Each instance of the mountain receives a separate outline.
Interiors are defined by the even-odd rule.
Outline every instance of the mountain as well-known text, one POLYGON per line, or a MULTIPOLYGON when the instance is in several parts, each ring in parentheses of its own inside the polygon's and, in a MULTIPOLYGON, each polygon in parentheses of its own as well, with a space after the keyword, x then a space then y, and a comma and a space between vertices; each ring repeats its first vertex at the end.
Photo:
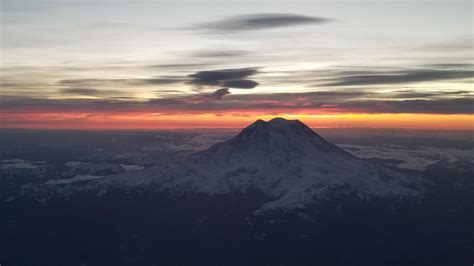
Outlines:
POLYGON ((223 194, 235 192, 244 192, 254 190, 261 191, 273 200, 262 206, 263 209, 282 209, 303 208, 316 200, 329 198, 335 194, 352 194, 360 198, 385 197, 395 197, 416 196, 421 190, 422 180, 407 176, 357 158, 328 142, 300 121, 276 118, 267 122, 259 120, 243 130, 235 137, 225 142, 217 144, 206 150, 192 155, 178 171, 174 172, 174 178, 163 183, 161 187, 180 192, 196 192, 212 194, 223 194))
POLYGON ((84 182, 52 187, 46 185, 47 193, 66 195, 92 190, 99 191, 98 195, 103 195, 110 188, 142 189, 168 193, 174 196, 184 196, 189 197, 200 195, 218 196, 259 192, 270 200, 260 206, 259 211, 304 208, 319 201, 340 197, 353 197, 359 199, 384 198, 401 198, 418 196, 422 190, 423 180, 415 177, 410 177, 356 157, 328 142, 300 121, 276 118, 267 122, 259 120, 244 129, 235 137, 227 141, 219 143, 206 150, 193 154, 183 161, 163 167, 130 172, 107 177, 90 179, 84 182))

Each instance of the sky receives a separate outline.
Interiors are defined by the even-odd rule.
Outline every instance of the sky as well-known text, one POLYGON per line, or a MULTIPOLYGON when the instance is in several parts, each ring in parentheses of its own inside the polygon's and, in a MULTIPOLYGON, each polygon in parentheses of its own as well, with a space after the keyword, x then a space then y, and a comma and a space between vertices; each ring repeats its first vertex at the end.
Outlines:
POLYGON ((192 1, 152 0, 125 1, 117 0, 1 0, 0 128, 135 129, 194 128, 239 128, 259 118, 268 119, 277 116, 299 119, 313 127, 351 127, 474 130, 473 6, 470 0, 331 1, 229 0, 196 0, 192 1))

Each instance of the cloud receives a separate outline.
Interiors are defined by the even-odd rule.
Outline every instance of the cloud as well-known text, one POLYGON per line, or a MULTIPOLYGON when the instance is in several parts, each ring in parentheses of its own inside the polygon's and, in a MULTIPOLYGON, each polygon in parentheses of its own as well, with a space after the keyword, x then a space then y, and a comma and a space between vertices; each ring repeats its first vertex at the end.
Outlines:
POLYGON ((14 159, 10 160, 2 160, 1 162, 0 169, 35 169, 40 167, 42 166, 37 164, 40 162, 30 162, 25 160, 17 159, 14 159))
POLYGON ((243 68, 239 69, 229 69, 205 71, 199 71, 193 74, 186 76, 165 76, 149 78, 112 79, 101 79, 97 78, 79 79, 73 79, 59 80, 58 85, 74 86, 74 89, 66 89, 62 91, 63 93, 76 94, 86 94, 91 95, 96 93, 100 95, 100 92, 92 89, 83 89, 84 87, 117 86, 121 87, 126 86, 149 86, 175 84, 183 83, 187 81, 189 84, 201 86, 216 86, 226 88, 251 89, 259 85, 259 83, 245 78, 252 76, 258 73, 258 68, 243 68))
POLYGON ((474 98, 455 98, 453 99, 421 100, 383 101, 370 101, 348 102, 338 105, 343 108, 354 109, 371 113, 410 113, 455 114, 474 114, 474 98))
POLYGON ((95 78, 85 79, 68 79, 59 81, 59 85, 76 86, 122 86, 127 85, 136 86, 159 85, 175 84, 183 82, 186 78, 175 76, 163 76, 165 77, 147 78, 123 79, 99 79, 95 78))
POLYGON ((224 89, 219 89, 214 92, 208 96, 212 98, 218 99, 220 100, 223 96, 231 94, 230 93, 230 92, 228 88, 222 88, 224 89))
POLYGON ((179 70, 193 68, 209 67, 211 65, 208 63, 205 64, 201 63, 178 63, 176 64, 160 64, 148 65, 144 67, 149 68, 166 69, 179 70))
POLYGON ((406 99, 415 98, 427 98, 440 97, 463 96, 467 96, 472 93, 472 92, 464 90, 450 91, 430 91, 422 92, 411 90, 399 90, 401 91, 397 91, 390 93, 390 97, 393 98, 408 98, 406 99))
POLYGON ((201 50, 203 51, 198 51, 192 54, 193 57, 199 57, 216 58, 220 58, 239 57, 244 56, 250 54, 250 52, 242 50, 201 50))
POLYGON ((49 180, 44 183, 46 185, 63 185, 75 183, 80 182, 90 181, 93 180, 103 178, 103 176, 83 175, 78 175, 74 177, 69 179, 53 179, 49 180))
POLYGON ((66 88, 60 90, 60 93, 64 94, 73 95, 88 96, 92 96, 96 97, 97 96, 101 96, 119 93, 122 93, 118 91, 116 91, 100 90, 88 88, 66 88))
POLYGON ((460 36, 454 39, 447 41, 424 46, 419 48, 421 49, 419 50, 425 51, 446 52, 450 53, 457 52, 466 52, 471 53, 472 51, 472 37, 471 35, 467 35, 465 36, 460 36))
POLYGON ((221 86, 226 87, 235 88, 246 89, 250 89, 254 88, 259 85, 259 83, 252 80, 239 79, 235 79, 233 80, 224 80, 221 82, 221 86))
POLYGON ((188 82, 191 84, 201 86, 213 86, 234 88, 245 89, 250 89, 255 87, 259 85, 259 83, 252 80, 244 79, 258 73, 258 68, 243 68, 239 69, 225 69, 221 70, 201 71, 188 76, 192 79, 188 82))
POLYGON ((178 77, 163 77, 159 78, 155 78, 139 79, 134 80, 133 82, 137 84, 143 84, 156 85, 160 85, 175 84, 180 83, 184 81, 184 78, 178 77))
POLYGON ((260 30, 285 27, 301 25, 326 23, 325 22, 331 21, 326 18, 283 13, 274 13, 272 14, 258 14, 237 16, 208 23, 202 24, 201 23, 200 28, 204 28, 211 31, 223 33, 228 32, 260 30))
POLYGON ((421 82, 426 82, 444 80, 465 79, 474 77, 474 71, 468 70, 398 70, 400 71, 388 72, 366 71, 361 71, 346 73, 343 72, 341 76, 329 79, 331 82, 320 84, 326 86, 349 86, 372 85, 378 85, 397 84, 421 82))

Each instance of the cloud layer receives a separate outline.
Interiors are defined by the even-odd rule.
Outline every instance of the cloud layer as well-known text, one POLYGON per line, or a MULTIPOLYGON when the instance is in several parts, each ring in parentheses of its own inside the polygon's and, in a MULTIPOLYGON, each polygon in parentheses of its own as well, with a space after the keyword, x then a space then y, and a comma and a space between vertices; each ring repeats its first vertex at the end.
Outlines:
POLYGON ((228 89, 220 89, 210 94, 198 94, 187 96, 151 99, 145 101, 89 99, 46 99, 5 97, 0 101, 3 113, 28 112, 92 112, 103 111, 126 112, 147 112, 192 114, 197 113, 253 112, 268 113, 289 113, 296 112, 314 114, 327 113, 417 113, 440 114, 474 114, 474 97, 463 97, 404 100, 364 99, 371 93, 361 92, 324 92, 290 93, 231 95, 228 89))

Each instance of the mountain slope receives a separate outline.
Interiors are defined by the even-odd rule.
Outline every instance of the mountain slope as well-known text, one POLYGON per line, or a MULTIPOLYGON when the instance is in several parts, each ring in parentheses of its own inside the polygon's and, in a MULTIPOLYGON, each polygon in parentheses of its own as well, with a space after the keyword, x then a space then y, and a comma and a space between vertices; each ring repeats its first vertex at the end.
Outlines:
POLYGON ((286 120, 279 117, 268 122, 260 120, 249 126, 231 140, 217 144, 207 150, 193 155, 178 171, 174 171, 174 178, 163 183, 161 187, 180 192, 196 192, 212 194, 220 194, 258 190, 275 200, 263 205, 263 209, 274 208, 302 208, 311 203, 316 199, 327 198, 336 193, 342 194, 346 193, 353 194, 360 198, 383 197, 400 197, 417 195, 420 191, 421 180, 411 178, 357 158, 328 142, 298 120, 286 120))

